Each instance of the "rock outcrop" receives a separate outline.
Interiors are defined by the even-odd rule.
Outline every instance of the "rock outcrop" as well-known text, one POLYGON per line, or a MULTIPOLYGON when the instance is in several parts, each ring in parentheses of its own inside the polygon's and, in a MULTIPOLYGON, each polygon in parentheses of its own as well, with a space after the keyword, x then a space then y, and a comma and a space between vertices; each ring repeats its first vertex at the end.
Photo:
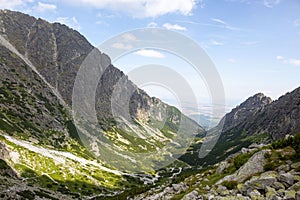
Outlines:
POLYGON ((264 150, 263 150, 256 153, 250 158, 246 164, 245 164, 240 168, 233 174, 225 177, 218 182, 220 184, 225 181, 231 181, 242 182, 249 177, 253 176, 255 174, 260 173, 264 171, 264 167, 266 163, 265 156, 266 153, 270 151, 264 150))

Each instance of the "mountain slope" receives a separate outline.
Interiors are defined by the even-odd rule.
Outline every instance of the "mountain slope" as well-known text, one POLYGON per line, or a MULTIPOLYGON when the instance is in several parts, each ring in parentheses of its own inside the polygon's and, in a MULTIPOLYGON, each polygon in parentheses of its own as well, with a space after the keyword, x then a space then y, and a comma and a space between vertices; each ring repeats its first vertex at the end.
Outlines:
MULTIPOLYGON (((148 173, 155 175, 157 169, 173 163, 179 155, 183 153, 189 141, 190 136, 203 136, 204 130, 195 122, 183 115, 179 110, 164 103, 156 98, 150 97, 143 91, 138 88, 119 70, 112 65, 108 56, 97 50, 80 34, 64 25, 56 23, 52 24, 19 12, 0 10, 0 124, 1 152, 7 152, 7 156, 1 156, 0 159, 9 166, 16 175, 10 178, 12 185, 1 183, 2 190, 12 189, 16 191, 11 198, 20 198, 19 192, 24 195, 35 195, 45 189, 54 198, 71 198, 103 194, 102 198, 128 192, 142 190, 146 187, 141 183, 152 183, 157 179, 148 173), (100 68, 103 72, 96 89, 96 100, 97 124, 88 123, 84 119, 84 130, 76 128, 71 114, 72 96, 75 79, 80 66, 92 50, 100 63, 100 68), (132 95, 128 106, 130 117, 123 113, 124 106, 116 107, 117 117, 112 113, 111 100, 115 87, 119 80, 123 81, 123 93, 132 95), (66 162, 58 163, 57 155, 61 155, 66 162), (20 190, 10 187, 19 184, 20 190), (134 175, 132 171, 140 173, 134 175), (55 196, 56 192, 61 196, 55 196)), ((178 162, 181 166, 186 164, 178 162)))
MULTIPOLYGON (((80 131, 79 134, 81 141, 89 150, 94 152, 96 156, 104 158, 111 162, 111 153, 115 155, 115 159, 110 164, 117 166, 131 166, 134 159, 124 159, 124 157, 131 157, 140 152, 155 152, 157 148, 170 145, 173 140, 182 145, 183 152, 187 141, 181 140, 184 135, 191 136, 204 133, 203 129, 193 121, 181 114, 179 110, 164 103, 158 99, 149 97, 145 92, 139 89, 119 70, 111 65, 109 57, 97 50, 81 35, 77 32, 63 25, 56 23, 52 24, 40 19, 35 18, 22 13, 5 10, 0 12, 0 32, 2 39, 2 43, 7 49, 11 46, 10 50, 15 47, 14 53, 38 74, 40 79, 48 86, 59 100, 66 110, 72 106, 72 96, 75 79, 80 66, 93 49, 94 56, 100 63, 98 70, 102 73, 96 91, 96 104, 97 119, 100 126, 89 125, 86 127, 87 122, 81 122, 85 124, 81 128, 86 129, 80 131), (122 85, 122 94, 132 94, 130 97, 129 110, 130 116, 127 116, 123 109, 129 105, 123 105, 122 99, 118 99, 119 106, 115 106, 117 117, 112 112, 112 95, 115 90, 115 86, 121 79, 124 83, 122 85), (103 143, 109 143, 110 149, 102 149, 103 143), (125 163, 119 164, 119 160, 124 160, 125 163), (182 134, 177 136, 173 133, 180 133, 180 130, 182 134)), ((78 105, 84 108, 84 103, 78 105)), ((140 165, 141 167, 145 164, 141 161, 140 165)), ((179 150, 176 154, 180 154, 179 150)))
POLYGON ((250 98, 227 114, 225 116, 222 120, 224 120, 224 127, 218 141, 212 151, 203 159, 191 158, 183 160, 185 161, 192 160, 198 164, 212 164, 224 159, 228 156, 238 151, 244 147, 247 147, 253 143, 268 143, 283 138, 287 135, 292 135, 298 133, 300 130, 300 106, 299 102, 300 94, 300 88, 298 88, 293 91, 284 95, 277 100, 273 101, 262 94, 257 94, 250 98))

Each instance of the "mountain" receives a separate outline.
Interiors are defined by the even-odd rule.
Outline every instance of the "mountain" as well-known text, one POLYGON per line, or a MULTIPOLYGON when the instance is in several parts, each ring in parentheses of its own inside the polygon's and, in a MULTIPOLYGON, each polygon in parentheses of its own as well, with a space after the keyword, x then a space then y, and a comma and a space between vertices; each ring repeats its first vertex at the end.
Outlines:
MULTIPOLYGON (((177 109, 168 105, 156 98, 149 96, 130 81, 125 74, 111 64, 109 56, 96 49, 78 32, 58 23, 49 23, 42 19, 38 19, 22 13, 5 10, 0 10, 0 132, 1 162, 11 175, 4 174, 0 180, 7 180, 7 184, 1 182, 1 191, 12 190, 11 196, 7 193, 1 194, 8 198, 20 198, 39 194, 58 199, 64 198, 69 199, 94 196, 105 197, 125 194, 133 190, 141 190, 154 180, 155 170, 173 163, 179 155, 183 153, 191 140, 194 136, 203 137, 205 132, 198 124, 184 115, 177 109), (98 62, 88 65, 102 75, 95 89, 95 101, 96 121, 92 123, 81 115, 74 122, 71 109, 74 101, 73 93, 76 77, 82 64, 88 56, 92 56, 98 62), (120 96, 114 97, 115 87, 121 80, 122 86, 120 96), (128 105, 123 101, 124 97, 128 99, 128 105)), ((77 105, 80 109, 88 106, 84 95, 79 95, 82 104, 77 105)), ((185 166, 187 164, 177 161, 178 165, 185 166)))
POLYGON ((300 134, 299 125, 300 115, 299 111, 300 107, 300 87, 282 96, 278 100, 274 101, 260 93, 251 97, 224 116, 218 126, 224 126, 216 144, 210 153, 205 158, 199 158, 199 150, 206 140, 211 139, 210 130, 208 132, 206 138, 203 138, 200 143, 193 144, 188 150, 180 159, 196 167, 185 171, 170 183, 156 187, 156 188, 138 195, 135 199, 219 199, 300 199, 300 134))
POLYGON ((267 97, 263 94, 259 93, 249 98, 248 99, 235 108, 229 113, 225 115, 224 119, 224 123, 222 131, 225 132, 245 122, 250 118, 254 116, 259 112, 265 109, 265 107, 271 103, 273 103, 272 102, 271 98, 267 97))
MULTIPOLYGON (((249 98, 223 117, 217 128, 222 129, 221 133, 216 144, 210 153, 204 159, 199 159, 197 152, 202 147, 199 144, 193 147, 191 152, 183 156, 181 159, 186 162, 193 165, 208 165, 216 163, 237 152, 243 148, 255 143, 259 144, 262 143, 269 143, 285 137, 288 135, 293 135, 300 132, 299 120, 300 118, 300 106, 299 102, 300 92, 300 88, 298 88, 293 91, 282 96, 277 101, 272 101, 271 98, 267 97, 261 93, 255 95, 249 98)), ((207 136, 209 139, 210 133, 208 130, 207 136)))
POLYGON ((206 129, 208 129, 213 126, 212 123, 213 123, 210 117, 206 115, 200 114, 192 114, 188 116, 195 121, 202 127, 206 129))

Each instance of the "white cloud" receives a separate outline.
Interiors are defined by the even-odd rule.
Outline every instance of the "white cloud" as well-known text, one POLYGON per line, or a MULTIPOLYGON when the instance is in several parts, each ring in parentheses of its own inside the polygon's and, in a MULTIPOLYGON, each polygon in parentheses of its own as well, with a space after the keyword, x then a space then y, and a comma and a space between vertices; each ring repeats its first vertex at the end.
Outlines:
POLYGON ((162 25, 164 26, 163 27, 169 30, 173 30, 186 31, 187 30, 186 27, 181 26, 177 24, 174 24, 166 23, 162 25))
POLYGON ((211 44, 216 46, 220 46, 224 45, 224 43, 216 41, 217 40, 211 40, 210 42, 211 44))
POLYGON ((58 22, 66 25, 74 29, 78 30, 82 29, 81 28, 76 18, 74 17, 59 17, 54 21, 57 22, 58 22))
POLYGON ((0 9, 13 9, 19 6, 23 6, 27 3, 31 3, 35 0, 0 0, 0 9))
POLYGON ((141 50, 140 50, 134 53, 134 54, 146 57, 159 58, 164 58, 165 56, 165 55, 157 51, 148 49, 143 49, 141 50))
POLYGON ((224 21, 220 19, 215 18, 211 18, 212 21, 225 25, 226 25, 228 24, 224 21))
POLYGON ((158 26, 158 24, 154 22, 150 22, 147 26, 149 28, 157 28, 158 26))
POLYGON ((300 59, 289 59, 288 62, 288 64, 299 66, 300 66, 300 59))
MULTIPOLYGON (((211 25, 214 26, 224 28, 230 30, 240 30, 239 28, 235 27, 234 27, 230 25, 226 22, 223 20, 215 18, 211 18, 212 21, 217 23, 219 25, 211 25)), ((209 25, 208 23, 207 25, 209 25)))
POLYGON ((300 59, 289 59, 285 58, 282 56, 277 56, 276 59, 286 64, 298 66, 300 66, 300 59))
POLYGON ((280 56, 277 56, 276 59, 279 60, 284 60, 284 57, 280 56))
POLYGON ((36 11, 39 12, 51 11, 55 11, 57 9, 56 5, 52 4, 42 3, 43 2, 38 2, 38 5, 32 8, 36 11))
POLYGON ((73 5, 76 4, 80 6, 89 6, 98 9, 108 9, 113 11, 126 13, 134 17, 144 18, 145 17, 156 17, 172 13, 179 13, 183 15, 190 15, 193 9, 196 5, 196 0, 71 0, 63 0, 73 5))
POLYGON ((266 7, 271 8, 272 8, 277 5, 282 1, 280 0, 264 0, 264 2, 263 2, 266 7))
POLYGON ((118 49, 129 50, 133 48, 133 46, 129 44, 118 43, 114 43, 113 45, 112 43, 112 47, 118 49))

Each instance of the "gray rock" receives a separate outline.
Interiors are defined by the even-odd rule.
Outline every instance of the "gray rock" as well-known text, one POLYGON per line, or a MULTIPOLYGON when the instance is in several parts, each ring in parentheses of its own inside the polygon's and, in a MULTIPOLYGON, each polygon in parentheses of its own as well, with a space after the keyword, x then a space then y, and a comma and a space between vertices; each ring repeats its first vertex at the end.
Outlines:
POLYGON ((222 185, 218 185, 217 190, 217 192, 221 192, 227 190, 227 188, 226 187, 222 185))
POLYGON ((210 191, 210 187, 207 185, 203 188, 208 191, 209 189, 210 191))
POLYGON ((265 153, 271 151, 269 150, 263 150, 256 153, 239 169, 233 174, 225 177, 216 183, 219 184, 220 184, 225 181, 235 181, 242 182, 247 178, 257 173, 259 173, 264 171, 264 166, 266 163, 264 155, 265 153))
POLYGON ((175 192, 178 193, 187 189, 187 186, 183 183, 180 183, 176 184, 172 184, 172 186, 175 192))
POLYGON ((193 191, 185 195, 182 199, 183 200, 197 200, 202 199, 202 195, 201 197, 198 193, 198 191, 194 190, 193 191))
POLYGON ((272 187, 276 189, 276 190, 285 189, 285 187, 282 183, 278 182, 274 182, 272 185, 272 187))
POLYGON ((283 199, 286 200, 295 200, 296 193, 295 190, 289 190, 285 192, 284 197, 283 199))
POLYGON ((291 168, 294 169, 300 168, 300 162, 296 162, 296 163, 291 164, 291 168))
POLYGON ((300 191, 297 191, 295 196, 295 200, 300 200, 300 191))
POLYGON ((247 191, 250 190, 256 189, 259 190, 267 190, 265 189, 269 186, 272 186, 276 181, 276 172, 270 171, 271 172, 266 172, 262 174, 258 177, 257 176, 253 177, 249 180, 245 182, 245 187, 247 191))
POLYGON ((300 191, 300 182, 298 182, 296 183, 287 189, 290 190, 300 191))
POLYGON ((268 186, 266 188, 266 192, 267 190, 265 197, 266 195, 266 199, 271 200, 278 200, 280 199, 279 194, 278 195, 274 188, 272 188, 268 186))
POLYGON ((293 185, 294 181, 294 176, 290 173, 283 173, 285 174, 280 174, 278 178, 279 181, 286 183, 290 186, 293 185))
POLYGON ((216 171, 217 174, 223 174, 221 173, 231 165, 226 161, 222 161, 224 162, 221 162, 216 171))
POLYGON ((265 197, 261 195, 258 190, 255 189, 251 191, 247 194, 251 199, 259 200, 263 200, 264 198, 265 197))
POLYGON ((211 195, 208 196, 208 200, 214 200, 215 198, 215 196, 211 194, 211 195))
POLYGON ((279 172, 283 171, 286 172, 290 170, 290 165, 286 164, 287 165, 280 165, 277 169, 278 173, 279 172))

